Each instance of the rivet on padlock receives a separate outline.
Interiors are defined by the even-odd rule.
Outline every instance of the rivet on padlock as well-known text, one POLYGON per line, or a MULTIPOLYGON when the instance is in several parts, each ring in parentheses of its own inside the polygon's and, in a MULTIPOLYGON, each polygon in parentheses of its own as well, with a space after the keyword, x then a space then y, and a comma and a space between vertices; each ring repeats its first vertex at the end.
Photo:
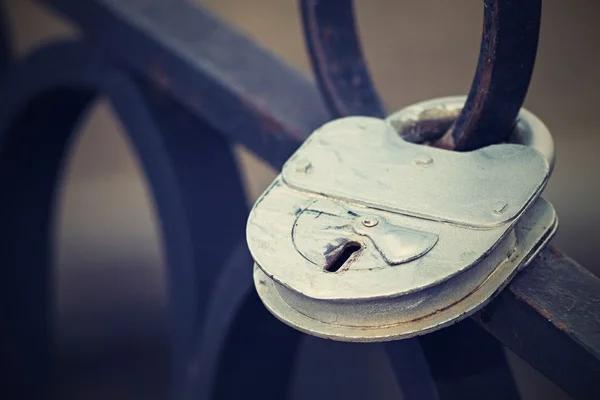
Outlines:
POLYGON ((471 152, 459 153, 406 142, 399 135, 405 127, 418 121, 424 115, 456 116, 465 102, 465 97, 450 97, 416 104, 404 109, 384 120, 366 117, 347 117, 327 123, 312 134, 284 166, 281 173, 257 201, 250 214, 247 226, 248 245, 255 262, 254 278, 258 294, 267 308, 282 321, 309 334, 344 341, 379 341, 410 337, 441 328, 466 317, 482 307, 522 268, 541 250, 557 229, 557 218, 551 205, 539 196, 551 174, 554 158, 552 139, 546 127, 532 114, 522 109, 511 143, 494 145, 471 152))

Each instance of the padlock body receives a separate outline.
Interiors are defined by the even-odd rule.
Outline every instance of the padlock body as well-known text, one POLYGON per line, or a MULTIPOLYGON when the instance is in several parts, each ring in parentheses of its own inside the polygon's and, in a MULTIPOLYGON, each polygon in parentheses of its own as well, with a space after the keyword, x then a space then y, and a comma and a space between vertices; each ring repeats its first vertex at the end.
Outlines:
POLYGON ((328 123, 313 133, 285 165, 281 173, 256 203, 249 216, 247 227, 248 244, 256 265, 255 278, 257 289, 267 307, 282 320, 306 332, 342 340, 385 340, 423 333, 460 319, 479 308, 536 253, 556 229, 556 216, 551 205, 539 197, 551 172, 549 161, 533 148, 517 144, 500 144, 467 153, 459 153, 408 143, 401 139, 388 121, 365 117, 348 117, 328 123))

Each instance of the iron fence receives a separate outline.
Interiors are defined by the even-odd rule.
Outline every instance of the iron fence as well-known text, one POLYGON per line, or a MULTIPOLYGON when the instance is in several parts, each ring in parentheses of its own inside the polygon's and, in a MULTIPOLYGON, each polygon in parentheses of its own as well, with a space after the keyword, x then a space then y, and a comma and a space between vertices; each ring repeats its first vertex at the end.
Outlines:
MULTIPOLYGON (((78 25, 83 33, 81 40, 48 44, 23 60, 11 63, 7 46, 3 46, 0 119, 0 259, 2 263, 2 341, 5 377, 23 393, 19 398, 49 397, 52 335, 48 298, 50 287, 50 237, 54 196, 66 149, 80 115, 98 95, 107 96, 123 123, 147 176, 159 216, 168 267, 172 386, 171 398, 285 398, 300 333, 276 321, 263 307, 252 286, 252 260, 245 246, 244 231, 248 208, 230 143, 240 143, 277 170, 313 130, 331 118, 353 114, 380 116, 386 115, 363 61, 350 0, 335 2, 301 1, 305 35, 317 80, 317 85, 203 9, 180 0, 149 1, 145 0, 37 0, 78 25)), ((501 347, 505 345, 576 399, 600 399, 600 281, 555 248, 549 246, 487 306, 468 320, 420 338, 388 343, 386 348, 406 399, 518 398, 518 391, 501 347), (473 378, 474 370, 488 372, 473 378)), ((511 128, 526 93, 535 58, 541 2, 486 1, 482 49, 469 100, 458 121, 429 121, 445 129, 452 125, 444 144, 463 150, 501 141, 511 128)), ((418 131, 412 141, 424 139, 418 131)))

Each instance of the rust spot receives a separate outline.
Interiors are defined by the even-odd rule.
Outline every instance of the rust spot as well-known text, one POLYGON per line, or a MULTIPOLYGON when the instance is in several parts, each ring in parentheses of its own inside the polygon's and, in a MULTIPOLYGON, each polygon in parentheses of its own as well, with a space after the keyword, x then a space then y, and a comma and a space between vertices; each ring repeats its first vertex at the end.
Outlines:
POLYGON ((330 96, 336 110, 340 115, 345 116, 350 114, 340 96, 337 86, 333 80, 331 75, 341 70, 335 60, 329 59, 324 45, 335 33, 335 27, 331 26, 327 26, 320 28, 317 21, 316 9, 317 3, 311 3, 308 8, 305 17, 305 25, 307 41, 312 50, 313 55, 312 60, 314 69, 321 78, 321 83, 325 90, 330 96))
POLYGON ((549 320, 551 320, 553 319, 553 315, 551 312, 544 308, 541 308, 538 310, 540 314, 549 320))
POLYGON ((467 102, 458 119, 459 123, 453 124, 443 137, 436 142, 433 146, 449 150, 462 149, 475 128, 481 119, 483 110, 486 105, 491 86, 496 57, 496 52, 498 44, 499 25, 498 22, 498 1, 493 3, 491 25, 488 30, 485 24, 483 33, 484 41, 487 36, 487 45, 481 51, 477 67, 476 77, 474 83, 477 89, 469 94, 467 102), (457 128, 461 131, 456 132, 457 128))
POLYGON ((272 134, 281 132, 282 130, 280 123, 274 118, 270 115, 266 114, 266 115, 263 114, 261 119, 259 128, 261 132, 270 133, 272 134))
POLYGON ((433 147, 449 150, 454 150, 456 147, 456 142, 453 136, 454 128, 454 124, 442 137, 433 143, 433 147))
POLYGON ((564 253, 563 253, 554 247, 552 246, 548 246, 547 248, 550 252, 553 257, 558 261, 562 261, 566 258, 565 257, 564 253))
POLYGON ((322 39, 325 41, 331 41, 335 33, 335 28, 331 26, 323 26, 321 30, 322 35, 322 39))
POLYGON ((171 80, 164 71, 164 61, 161 59, 159 59, 154 61, 150 64, 149 71, 150 76, 153 81, 160 87, 164 89, 171 87, 171 80))
MULTIPOLYGON (((440 139, 445 133, 446 135, 455 120, 454 116, 447 117, 445 116, 435 116, 431 117, 427 116, 422 119, 420 115, 418 120, 400 127, 396 121, 391 122, 396 130, 404 139, 413 143, 418 143, 423 144, 426 142, 440 139)), ((445 141, 439 143, 443 145, 445 141)))
POLYGON ((335 74, 337 74, 339 73, 341 69, 339 64, 337 61, 333 60, 332 60, 328 63, 328 67, 329 71, 335 74))
POLYGON ((554 324, 556 327, 562 331, 567 332, 572 332, 572 329, 566 324, 562 322, 558 322, 554 324))
POLYGON ((479 314, 481 322, 484 323, 488 323, 490 322, 492 318, 492 314, 491 310, 487 307, 484 307, 480 312, 479 314))
POLYGON ((259 97, 247 92, 245 96, 240 99, 241 106, 248 110, 254 116, 259 118, 259 123, 258 128, 262 138, 266 143, 268 135, 277 135, 285 137, 289 137, 301 140, 303 140, 307 137, 303 133, 297 130, 288 130, 286 126, 277 119, 264 107, 251 100, 259 97))
POLYGON ((200 97, 195 95, 190 97, 188 102, 191 107, 197 110, 201 110, 202 108, 202 101, 200 97))

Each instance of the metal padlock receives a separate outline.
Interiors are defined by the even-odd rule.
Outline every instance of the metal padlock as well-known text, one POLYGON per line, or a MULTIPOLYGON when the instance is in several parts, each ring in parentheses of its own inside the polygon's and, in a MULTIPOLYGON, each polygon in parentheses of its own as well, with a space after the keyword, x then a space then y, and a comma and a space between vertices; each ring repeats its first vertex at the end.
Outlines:
POLYGON ((517 271, 529 263, 556 231, 557 219, 553 207, 539 196, 552 172, 554 152, 551 136, 543 124, 532 114, 523 110, 512 138, 515 143, 494 145, 471 152, 460 153, 406 142, 397 133, 424 116, 458 114, 465 101, 465 97, 451 97, 416 104, 400 111, 386 120, 367 117, 348 117, 329 122, 314 132, 287 162, 281 173, 255 203, 247 222, 247 242, 255 263, 254 276, 256 289, 265 306, 280 320, 308 334, 344 341, 380 341, 411 337, 441 328, 468 316, 482 307, 507 284, 517 271))

